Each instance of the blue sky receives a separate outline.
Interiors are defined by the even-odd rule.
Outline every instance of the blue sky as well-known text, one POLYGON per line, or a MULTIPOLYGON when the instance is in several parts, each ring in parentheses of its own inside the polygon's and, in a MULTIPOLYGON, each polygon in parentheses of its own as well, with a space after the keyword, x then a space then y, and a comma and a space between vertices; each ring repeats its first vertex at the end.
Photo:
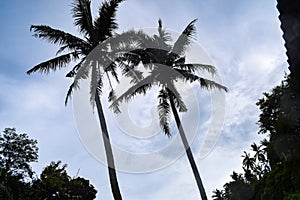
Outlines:
MULTIPOLYGON (((193 148, 197 162, 208 196, 211 196, 211 191, 216 188, 220 188, 228 179, 233 170, 241 171, 241 155, 244 150, 249 149, 249 145, 260 138, 257 134, 258 127, 255 123, 258 119, 259 112, 255 104, 262 94, 280 82, 287 68, 285 52, 275 1, 246 0, 242 1, 232 0, 223 1, 217 0, 193 0, 189 1, 173 0, 128 0, 120 6, 117 16, 119 24, 119 31, 125 31, 132 28, 156 27, 158 18, 162 19, 166 28, 179 32, 192 20, 198 17, 196 40, 206 50, 216 66, 224 85, 228 87, 230 91, 226 95, 226 110, 224 124, 218 142, 212 151, 205 157, 200 156, 199 147, 203 138, 199 132, 199 139, 193 143, 193 148)), ((28 76, 25 72, 36 64, 54 56, 57 48, 31 36, 29 29, 31 24, 46 24, 76 34, 77 29, 73 27, 73 23, 70 12, 71 1, 34 1, 30 0, 26 1, 15 0, 9 2, 4 0, 0 4, 1 45, 0 52, 0 126, 2 130, 6 127, 16 127, 18 131, 28 133, 30 137, 38 139, 39 150, 39 162, 32 165, 39 174, 50 161, 61 160, 68 165, 68 173, 73 176, 80 170, 78 174, 92 181, 98 191, 98 199, 112 199, 105 166, 98 162, 85 146, 78 133, 73 116, 72 104, 64 107, 64 98, 70 81, 64 77, 65 70, 45 76, 38 74, 28 76)), ((163 169, 150 173, 135 174, 119 172, 118 176, 124 199, 137 200, 142 198, 146 200, 159 199, 199 199, 192 174, 185 155, 171 165, 163 169)), ((148 112, 132 113, 132 119, 139 119, 139 116, 149 116, 148 112)), ((95 15, 100 1, 94 0, 92 6, 95 15)), ((114 128, 113 115, 108 114, 109 126, 114 128)), ((198 130, 206 130, 205 116, 202 125, 198 130)), ((203 105, 198 105, 205 114, 208 109, 203 105)))

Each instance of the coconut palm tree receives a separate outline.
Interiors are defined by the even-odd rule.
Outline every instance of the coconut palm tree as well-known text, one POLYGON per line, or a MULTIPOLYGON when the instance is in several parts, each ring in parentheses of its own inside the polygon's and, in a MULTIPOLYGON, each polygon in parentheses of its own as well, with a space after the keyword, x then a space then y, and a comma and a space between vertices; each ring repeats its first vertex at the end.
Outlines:
MULTIPOLYGON (((80 33, 83 37, 81 38, 57 29, 44 25, 32 25, 30 29, 34 32, 34 36, 45 40, 49 42, 60 46, 56 57, 41 63, 35 66, 26 73, 30 74, 34 72, 38 72, 47 74, 51 71, 55 71, 66 66, 73 61, 77 61, 77 63, 69 72, 66 76, 74 78, 74 81, 69 88, 65 102, 66 104, 74 89, 78 88, 80 79, 88 77, 90 68, 92 70, 91 79, 91 103, 96 106, 99 118, 105 149, 108 167, 109 178, 114 199, 121 200, 122 198, 118 183, 115 167, 113 154, 103 110, 100 98, 102 85, 103 85, 103 74, 106 74, 110 82, 109 72, 117 80, 117 75, 114 63, 109 64, 109 58, 106 54, 100 58, 92 60, 91 53, 95 48, 105 42, 111 37, 113 36, 113 31, 118 27, 115 16, 118 6, 124 0, 112 0, 104 1, 99 8, 98 14, 97 18, 93 18, 91 10, 91 0, 74 0, 72 7, 72 12, 74 20, 74 25, 78 28, 80 33), (102 71, 100 71, 101 66, 105 66, 102 71)), ((103 53, 108 49, 107 44, 106 49, 102 49, 103 53)))
POLYGON ((159 103, 157 107, 159 115, 160 125, 163 131, 166 135, 171 136, 170 126, 169 128, 171 111, 172 111, 181 138, 199 190, 202 199, 207 199, 204 187, 188 141, 179 116, 178 112, 186 112, 187 108, 180 94, 175 85, 176 80, 180 80, 192 82, 198 82, 202 88, 211 89, 216 88, 227 91, 227 88, 213 81, 201 77, 197 75, 198 72, 204 70, 212 74, 217 73, 214 67, 210 65, 198 64, 189 64, 185 62, 184 54, 186 50, 191 43, 192 37, 195 32, 195 24, 196 20, 194 20, 189 24, 178 38, 173 45, 167 44, 171 39, 170 34, 162 28, 162 21, 158 20, 158 35, 154 35, 153 37, 143 37, 139 42, 140 46, 143 47, 126 53, 119 57, 118 64, 124 69, 126 76, 130 76, 133 78, 132 83, 135 83, 126 92, 116 98, 112 103, 110 107, 117 113, 120 112, 119 106, 122 101, 128 100, 138 94, 144 94, 154 86, 159 86, 159 91, 158 95, 159 103), (137 66, 142 63, 146 70, 150 70, 149 75, 145 77, 142 77, 141 72, 137 70, 137 66))

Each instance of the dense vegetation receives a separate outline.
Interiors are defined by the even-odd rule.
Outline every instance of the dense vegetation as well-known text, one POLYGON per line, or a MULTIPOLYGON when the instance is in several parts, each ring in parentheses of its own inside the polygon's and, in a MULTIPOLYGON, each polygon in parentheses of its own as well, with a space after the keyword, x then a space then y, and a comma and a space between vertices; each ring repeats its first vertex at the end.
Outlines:
POLYGON ((35 172, 31 169, 30 164, 32 162, 36 162, 38 158, 38 152, 37 141, 29 138, 26 133, 18 134, 14 128, 6 128, 0 136, 0 200, 37 200, 41 199, 58 200, 81 200, 79 199, 90 200, 95 199, 97 191, 95 190, 94 186, 90 184, 89 180, 79 177, 70 178, 66 171, 66 165, 61 165, 61 161, 56 162, 52 162, 47 166, 44 169, 39 177, 35 176, 35 172))
POLYGON ((299 131, 296 119, 297 112, 296 112, 294 96, 291 87, 291 81, 290 76, 286 76, 281 85, 277 86, 269 93, 264 93, 264 97, 256 103, 261 111, 258 123, 260 128, 258 134, 265 134, 268 136, 258 144, 253 143, 251 146, 252 153, 244 152, 242 165, 245 173, 239 174, 235 172, 231 175, 232 181, 225 184, 223 190, 214 190, 213 199, 218 200, 238 199, 249 200, 264 199, 262 200, 274 199, 293 200, 300 199, 300 138, 299 131))

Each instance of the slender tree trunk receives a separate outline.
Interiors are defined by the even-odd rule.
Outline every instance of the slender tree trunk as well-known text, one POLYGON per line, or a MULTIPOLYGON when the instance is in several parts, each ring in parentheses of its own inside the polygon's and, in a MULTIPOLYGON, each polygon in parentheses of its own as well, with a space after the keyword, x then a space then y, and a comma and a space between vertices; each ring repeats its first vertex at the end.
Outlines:
POLYGON ((201 197, 202 200, 207 200, 207 198, 205 190, 196 164, 190 147, 183 128, 177 111, 172 95, 169 92, 171 108, 180 134, 185 150, 193 172, 201 197))
POLYGON ((116 172, 113 154, 110 140, 107 128, 104 114, 103 110, 98 91, 97 90, 95 100, 101 128, 104 144, 106 155, 108 167, 109 176, 112 193, 115 200, 122 200, 122 198, 118 182, 116 172))

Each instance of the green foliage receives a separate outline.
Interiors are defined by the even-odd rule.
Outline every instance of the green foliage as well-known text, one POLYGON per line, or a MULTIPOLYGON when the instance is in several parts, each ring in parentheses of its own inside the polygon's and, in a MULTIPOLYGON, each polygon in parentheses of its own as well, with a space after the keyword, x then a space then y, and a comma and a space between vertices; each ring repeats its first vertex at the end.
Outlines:
POLYGON ((214 191, 214 199, 233 199, 242 194, 248 195, 249 191, 253 194, 240 199, 256 200, 291 199, 299 199, 300 177, 300 136, 297 132, 297 123, 294 102, 290 84, 290 77, 286 76, 285 80, 282 81, 281 85, 277 86, 269 93, 264 93, 264 97, 257 102, 261 112, 258 123, 260 127, 259 134, 268 134, 268 139, 261 140, 261 145, 252 144, 251 146, 254 156, 252 157, 250 153, 244 152, 244 156, 243 165, 244 173, 236 178, 233 177, 234 181, 224 184, 224 190, 218 190, 214 191))
POLYGON ((27 176, 32 177, 33 173, 29 163, 37 161, 38 157, 38 153, 37 140, 29 139, 27 134, 25 133, 20 134, 16 133, 16 128, 6 128, 1 135, 0 133, 0 169, 4 170, 6 174, 7 173, 16 176, 20 176, 25 179, 27 176))
POLYGON ((61 162, 53 162, 43 170, 40 178, 32 178, 34 173, 30 166, 30 162, 36 162, 38 157, 38 152, 37 141, 33 139, 30 139, 26 133, 18 134, 15 128, 6 128, 0 136, 0 200, 38 200, 42 199, 57 200, 90 200, 95 199, 97 191, 95 189, 86 179, 78 177, 74 178, 69 177, 66 171, 66 165, 60 166, 61 162))
POLYGON ((296 193, 298 194, 289 194, 283 199, 286 200, 300 200, 300 192, 296 193))
POLYGON ((264 97, 257 102, 257 104, 262 112, 261 111, 260 117, 258 123, 260 127, 259 133, 268 133, 270 138, 269 141, 270 142, 267 149, 267 154, 270 161, 271 168, 275 166, 283 161, 292 160, 298 160, 300 155, 299 156, 300 137, 296 131, 297 126, 295 105, 290 85, 290 78, 288 75, 285 80, 282 81, 281 85, 276 87, 269 93, 264 93, 264 97))
POLYGON ((277 198, 278 199, 283 199, 292 194, 298 191, 299 191, 300 185, 300 174, 299 163, 296 167, 293 163, 286 162, 284 163, 276 166, 271 172, 266 175, 264 191, 262 195, 262 199, 270 199, 270 197, 273 197, 273 199, 277 198))
POLYGON ((89 181, 83 178, 78 177, 76 178, 72 178, 67 174, 66 169, 66 165, 61 165, 61 161, 56 162, 51 162, 49 166, 45 167, 45 168, 41 174, 39 179, 34 181, 32 186, 35 190, 34 195, 40 199, 47 199, 51 200, 62 199, 71 200, 75 199, 90 200, 95 199, 97 191, 94 188, 89 182, 89 181))
POLYGON ((31 162, 36 162, 38 158, 38 152, 37 141, 33 139, 30 139, 26 133, 17 133, 15 128, 5 128, 0 137, 0 199, 27 199, 27 193, 30 186, 28 182, 32 177, 34 173, 31 168, 30 165, 31 162))

